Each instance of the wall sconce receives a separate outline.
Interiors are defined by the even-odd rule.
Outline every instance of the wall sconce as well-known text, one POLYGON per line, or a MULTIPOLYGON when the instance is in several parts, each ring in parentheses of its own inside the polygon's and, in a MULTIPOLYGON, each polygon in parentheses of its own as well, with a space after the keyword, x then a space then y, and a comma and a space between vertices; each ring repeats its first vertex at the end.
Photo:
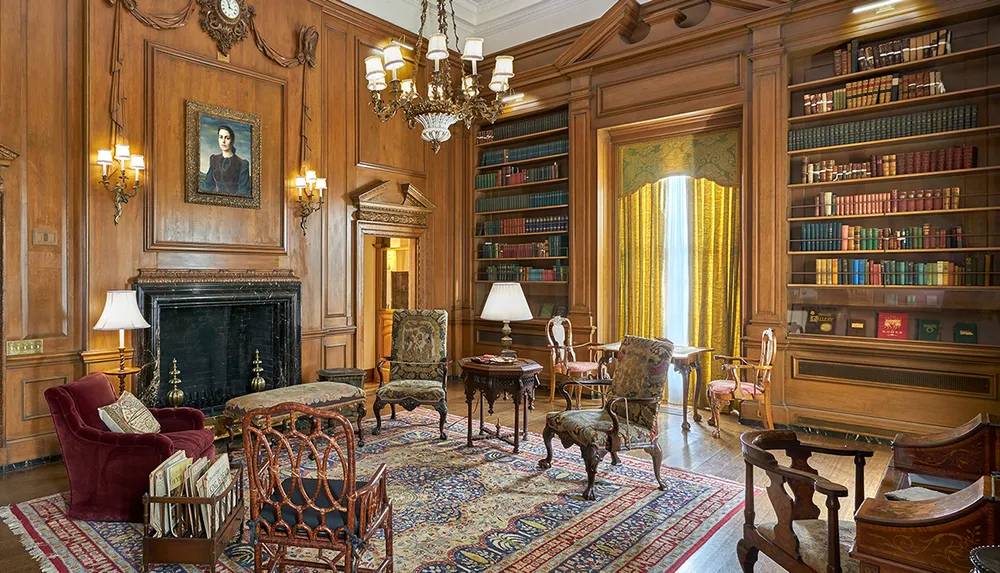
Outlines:
POLYGON ((323 192, 327 187, 326 178, 317 178, 315 170, 307 170, 304 177, 299 176, 295 178, 295 186, 298 190, 298 201, 300 209, 300 226, 305 237, 306 234, 306 220, 309 215, 320 209, 323 203, 323 192))
MULTIPOLYGON (((114 221, 117 226, 122 213, 122 204, 127 203, 129 199, 135 196, 141 188, 139 172, 145 169, 144 155, 131 155, 128 144, 116 144, 113 156, 111 149, 102 149, 98 150, 97 164, 102 167, 102 183, 105 189, 114 194, 115 212, 114 221), (108 167, 113 165, 116 160, 121 165, 117 171, 117 181, 112 184, 109 178, 108 167), (134 182, 130 192, 128 184, 127 168, 134 170, 134 182), (126 168, 126 161, 130 163, 126 168)), ((115 172, 111 172, 110 176, 114 178, 115 172)))

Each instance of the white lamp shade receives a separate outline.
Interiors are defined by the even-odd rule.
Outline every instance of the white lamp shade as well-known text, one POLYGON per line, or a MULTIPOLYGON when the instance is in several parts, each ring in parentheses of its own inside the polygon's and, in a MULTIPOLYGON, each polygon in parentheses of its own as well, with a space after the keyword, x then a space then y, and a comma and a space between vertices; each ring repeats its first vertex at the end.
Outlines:
POLYGON ((135 170, 145 170, 144 155, 137 155, 133 154, 135 155, 131 155, 129 168, 135 170))
POLYGON ((322 190, 327 189, 327 183, 326 178, 317 178, 315 185, 316 189, 322 190))
POLYGON ((383 76, 382 78, 374 80, 368 83, 367 88, 371 91, 377 92, 386 89, 387 85, 383 76))
POLYGON ((416 93, 416 88, 414 80, 410 79, 403 79, 400 84, 402 93, 406 95, 411 95, 416 93))
POLYGON ((150 328, 150 324, 145 320, 139 310, 137 303, 136 292, 132 290, 115 290, 107 292, 106 304, 103 312, 94 329, 103 331, 107 330, 136 329, 150 328))
POLYGON ((442 34, 436 34, 429 37, 427 58, 431 60, 442 60, 448 58, 447 37, 442 34))
POLYGON ((129 160, 131 156, 129 146, 126 144, 115 144, 115 154, 114 159, 121 161, 129 160))
POLYGON ((370 80, 370 81, 380 77, 384 78, 385 73, 383 67, 381 57, 374 55, 367 57, 365 60, 366 74, 366 79, 370 80))
POLYGON ((497 93, 501 93, 506 91, 510 88, 506 78, 500 77, 494 74, 489 85, 491 90, 497 93))
POLYGON ((514 76, 513 67, 513 57, 500 55, 495 58, 495 65, 493 73, 494 77, 498 77, 509 78, 514 76))
POLYGON ((113 165, 113 160, 112 151, 109 149, 98 149, 97 164, 100 165, 113 165))
POLYGON ((403 59, 400 46, 390 45, 383 49, 384 66, 386 70, 394 70, 402 67, 406 64, 403 59))
POLYGON ((307 183, 311 183, 315 182, 317 178, 316 171, 312 170, 307 170, 305 174, 305 179, 307 183))
POLYGON ((306 187, 306 181, 305 177, 300 176, 296 176, 298 177, 295 177, 295 187, 301 189, 306 187))
POLYGON ((529 320, 533 318, 532 314, 519 283, 511 282, 498 282, 493 284, 481 315, 481 319, 495 321, 514 321, 529 320))
POLYGON ((470 61, 481 61, 483 58, 483 50, 484 40, 480 38, 471 37, 466 39, 462 59, 470 61))

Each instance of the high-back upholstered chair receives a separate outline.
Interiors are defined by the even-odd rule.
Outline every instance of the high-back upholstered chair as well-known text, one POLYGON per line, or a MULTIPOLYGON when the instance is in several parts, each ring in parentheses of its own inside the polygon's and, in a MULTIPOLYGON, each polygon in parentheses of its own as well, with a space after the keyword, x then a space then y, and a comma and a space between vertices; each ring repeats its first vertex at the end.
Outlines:
MULTIPOLYGON (((572 324, 569 319, 561 316, 555 316, 549 320, 546 326, 546 333, 550 355, 550 401, 554 400, 556 387, 559 380, 564 378, 585 380, 598 378, 598 363, 593 361, 577 361, 576 349, 590 347, 592 343, 573 344, 572 324)), ((578 393, 583 389, 580 385, 576 387, 578 393)))
POLYGON ((381 359, 376 367, 379 377, 379 385, 373 407, 377 423, 373 434, 378 435, 381 428, 380 410, 386 405, 390 405, 393 419, 395 418, 395 405, 400 405, 409 412, 421 405, 433 406, 440 416, 439 428, 441 441, 445 439, 444 426, 447 415, 446 377, 447 373, 447 332, 448 316, 446 310, 395 310, 393 314, 391 356, 381 359), (390 362, 389 383, 384 382, 382 366, 386 361, 390 362))
POLYGON ((190 408, 149 409, 161 426, 161 433, 129 434, 109 432, 97 409, 115 402, 116 396, 110 381, 103 373, 97 372, 66 385, 49 388, 44 394, 50 410, 66 468, 70 487, 70 502, 68 516, 73 519, 141 522, 143 518, 142 496, 149 490, 149 473, 177 450, 182 449, 192 458, 215 458, 214 431, 204 428, 204 416, 201 411, 190 408))
POLYGON ((720 437, 720 421, 719 417, 721 408, 731 401, 753 400, 761 405, 763 423, 767 429, 774 429, 771 407, 771 387, 770 383, 773 357, 775 350, 773 330, 769 328, 763 331, 762 337, 760 360, 755 364, 744 358, 716 355, 715 359, 730 362, 721 366, 726 373, 726 379, 709 382, 707 391, 712 410, 712 416, 710 424, 715 426, 713 437, 720 437), (740 375, 739 370, 750 370, 745 381, 740 375))
POLYGON ((864 470, 866 459, 873 455, 872 450, 830 447, 801 443, 794 432, 766 430, 745 433, 741 436, 742 452, 746 466, 745 486, 746 492, 744 535, 737 545, 737 554, 744 573, 752 572, 760 551, 791 573, 858 573, 860 564, 848 555, 855 538, 855 525, 853 521, 841 521, 839 517, 840 499, 849 496, 848 488, 821 477, 807 462, 813 453, 853 457, 856 469, 854 510, 858 509, 865 497, 864 470), (776 522, 755 524, 755 494, 754 468, 761 468, 769 479, 767 493, 776 516, 776 522), (826 497, 827 519, 821 519, 821 509, 812 500, 816 493, 826 497), (781 450, 792 461, 788 466, 779 464, 769 450, 781 450))
POLYGON ((550 469, 553 455, 552 438, 557 434, 565 448, 575 443, 580 448, 587 472, 587 486, 582 495, 587 500, 595 500, 594 483, 598 464, 605 454, 611 453, 613 465, 619 463, 617 451, 642 448, 651 455, 656 479, 661 490, 666 488, 660 476, 662 453, 658 444, 658 415, 674 345, 669 341, 626 336, 619 351, 619 361, 612 380, 570 380, 560 383, 560 390, 567 402, 566 412, 548 412, 543 436, 548 456, 538 463, 540 469, 550 469), (603 408, 574 410, 567 388, 576 385, 595 387, 606 386, 607 402, 603 408))
POLYGON ((387 492, 386 465, 382 464, 366 482, 358 480, 356 474, 356 449, 354 432, 350 422, 335 411, 314 409, 300 404, 287 403, 248 412, 242 423, 250 498, 250 533, 255 557, 254 572, 263 572, 263 552, 269 556, 268 571, 285 571, 288 565, 337 571, 358 571, 358 565, 373 535, 380 530, 384 532, 385 552, 381 564, 362 571, 392 571, 393 548, 392 509, 387 492), (290 557, 288 547, 319 549, 317 561, 306 561, 300 553, 290 557))

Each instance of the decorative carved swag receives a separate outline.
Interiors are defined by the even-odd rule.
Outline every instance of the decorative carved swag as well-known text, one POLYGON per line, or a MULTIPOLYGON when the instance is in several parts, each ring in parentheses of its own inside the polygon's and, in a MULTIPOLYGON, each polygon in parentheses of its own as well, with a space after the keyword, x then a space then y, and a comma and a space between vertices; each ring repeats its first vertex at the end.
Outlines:
POLYGON ((660 139, 622 146, 619 153, 621 181, 620 196, 630 195, 644 186, 673 175, 685 175, 695 178, 705 178, 725 187, 739 187, 741 178, 739 151, 739 131, 733 127, 727 129, 703 133, 678 135, 660 139))

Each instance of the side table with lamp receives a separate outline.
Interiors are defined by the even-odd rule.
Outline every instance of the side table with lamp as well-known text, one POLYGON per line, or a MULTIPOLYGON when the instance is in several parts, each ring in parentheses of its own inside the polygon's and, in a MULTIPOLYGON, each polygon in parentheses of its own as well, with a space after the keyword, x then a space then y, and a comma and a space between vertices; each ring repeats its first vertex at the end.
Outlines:
POLYGON ((93 330, 106 331, 119 330, 119 368, 103 371, 106 375, 119 377, 119 397, 125 390, 125 381, 126 377, 139 372, 140 368, 126 367, 124 330, 129 330, 149 328, 150 324, 143 317, 138 307, 135 290, 113 290, 107 292, 106 304, 101 316, 93 330))

